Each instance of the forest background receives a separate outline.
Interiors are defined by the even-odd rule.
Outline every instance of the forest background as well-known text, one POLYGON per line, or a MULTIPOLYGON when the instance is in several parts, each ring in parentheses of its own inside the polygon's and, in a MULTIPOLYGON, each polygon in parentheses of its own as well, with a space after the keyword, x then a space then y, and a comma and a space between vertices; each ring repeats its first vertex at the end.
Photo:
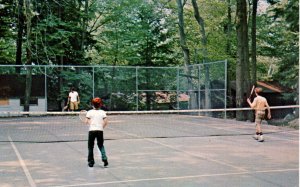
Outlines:
MULTIPOLYGON (((249 91, 257 80, 277 83, 293 91, 284 95, 287 99, 299 104, 299 2, 295 0, 125 0, 59 0, 0 0, 0 64, 33 65, 100 65, 123 66, 187 66, 187 65, 227 59, 228 65, 228 83, 235 82, 235 94, 228 93, 228 97, 235 95, 235 107, 245 107, 244 97, 249 95, 249 91)), ((29 110, 30 90, 25 97, 25 110, 29 110)))

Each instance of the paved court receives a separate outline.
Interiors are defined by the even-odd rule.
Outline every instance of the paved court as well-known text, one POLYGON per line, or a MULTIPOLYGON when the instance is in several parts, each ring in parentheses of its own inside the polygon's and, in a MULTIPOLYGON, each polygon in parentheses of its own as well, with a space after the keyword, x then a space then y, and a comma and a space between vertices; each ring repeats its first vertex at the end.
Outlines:
MULTIPOLYGON (((111 119, 111 124, 105 132, 105 145, 109 161, 109 168, 104 168, 97 152, 96 165, 92 168, 87 167, 87 142, 83 139, 68 141, 42 141, 43 136, 33 132, 29 136, 38 137, 40 141, 20 141, 18 134, 23 132, 15 133, 11 131, 1 132, 0 151, 0 187, 19 187, 50 186, 65 187, 98 186, 113 187, 117 186, 144 187, 168 187, 196 186, 217 187, 247 186, 252 187, 294 187, 299 186, 299 131, 282 127, 264 125, 265 137, 266 141, 262 143, 255 141, 252 137, 254 127, 253 123, 219 120, 213 121, 209 118, 201 118, 202 122, 195 118, 188 120, 184 118, 179 125, 172 129, 165 124, 155 125, 145 125, 128 128, 125 120, 126 116, 118 116, 111 119)), ((6 120, 0 120, 0 125, 3 129, 10 128, 6 120)), ((130 121, 131 125, 142 123, 135 121, 130 121)), ((81 131, 82 138, 86 136, 86 131, 81 131)), ((162 119, 156 118, 152 122, 156 123, 162 119)), ((24 134, 29 130, 23 127, 24 134)), ((56 138, 63 135, 55 134, 56 138)), ((37 120, 33 120, 38 124, 37 120)))

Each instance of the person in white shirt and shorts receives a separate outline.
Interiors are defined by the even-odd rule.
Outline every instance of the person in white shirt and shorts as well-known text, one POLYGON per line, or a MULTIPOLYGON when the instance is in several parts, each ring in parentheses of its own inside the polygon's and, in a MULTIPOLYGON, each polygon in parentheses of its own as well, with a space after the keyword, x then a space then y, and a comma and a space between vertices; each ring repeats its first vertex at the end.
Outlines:
POLYGON ((76 92, 74 87, 72 87, 70 92, 69 93, 68 100, 68 104, 69 106, 71 111, 78 110, 78 106, 80 102, 79 95, 77 91, 76 92))

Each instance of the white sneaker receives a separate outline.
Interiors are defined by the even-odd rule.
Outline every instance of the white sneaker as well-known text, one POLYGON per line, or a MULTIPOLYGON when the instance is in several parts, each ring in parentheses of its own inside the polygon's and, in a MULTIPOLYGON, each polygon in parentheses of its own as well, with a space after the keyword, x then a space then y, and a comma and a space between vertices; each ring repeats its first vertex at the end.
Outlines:
POLYGON ((258 135, 256 134, 252 137, 256 140, 258 140, 258 135))
POLYGON ((259 142, 263 142, 264 140, 264 139, 263 135, 260 135, 258 140, 259 142))

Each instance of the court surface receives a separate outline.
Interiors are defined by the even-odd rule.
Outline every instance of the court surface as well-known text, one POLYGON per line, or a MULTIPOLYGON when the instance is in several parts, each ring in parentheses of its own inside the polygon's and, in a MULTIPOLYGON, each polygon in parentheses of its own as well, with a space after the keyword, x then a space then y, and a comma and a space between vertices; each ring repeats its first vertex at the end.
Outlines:
POLYGON ((136 187, 180 187, 184 186, 193 187, 203 186, 208 187, 231 187, 235 186, 264 187, 294 187, 299 186, 299 130, 263 124, 265 142, 261 143, 256 141, 252 138, 254 131, 254 124, 249 122, 239 122, 232 120, 213 119, 208 117, 178 116, 165 117, 164 115, 152 117, 119 115, 109 117, 110 122, 109 126, 105 131, 105 146, 110 167, 105 168, 95 147, 95 165, 92 169, 87 166, 87 127, 80 123, 77 117, 50 117, 45 119, 38 117, 32 118, 0 119, 0 174, 0 187, 29 187, 40 186, 75 187, 90 186, 121 187, 125 186, 136 187))

